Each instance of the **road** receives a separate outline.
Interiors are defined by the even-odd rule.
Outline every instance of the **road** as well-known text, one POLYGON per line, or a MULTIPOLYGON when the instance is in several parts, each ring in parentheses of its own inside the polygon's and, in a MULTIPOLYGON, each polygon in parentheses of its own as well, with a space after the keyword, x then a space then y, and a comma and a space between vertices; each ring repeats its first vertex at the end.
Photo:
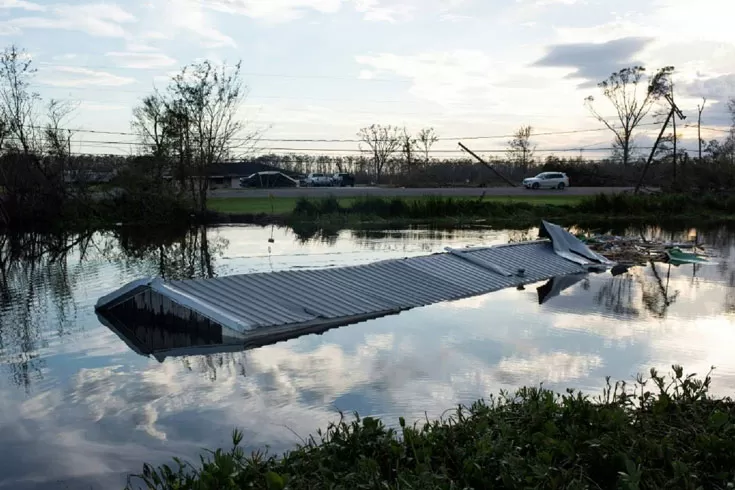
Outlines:
POLYGON ((488 196, 561 196, 565 195, 574 196, 585 196, 603 193, 609 194, 633 190, 633 187, 571 187, 562 191, 556 190, 528 190, 522 187, 452 188, 407 188, 363 187, 288 188, 266 189, 217 189, 210 191, 210 197, 221 198, 241 198, 245 197, 260 198, 271 196, 292 198, 297 197, 324 197, 332 195, 339 197, 362 197, 366 196, 387 197, 411 197, 432 195, 450 197, 472 197, 484 194, 488 196))

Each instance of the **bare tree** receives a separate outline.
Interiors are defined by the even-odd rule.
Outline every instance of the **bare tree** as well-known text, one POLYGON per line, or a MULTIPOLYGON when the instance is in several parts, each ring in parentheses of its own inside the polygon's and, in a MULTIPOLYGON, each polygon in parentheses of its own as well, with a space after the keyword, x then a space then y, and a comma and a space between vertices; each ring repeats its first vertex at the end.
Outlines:
POLYGON ((411 172, 416 161, 415 158, 415 154, 417 146, 417 140, 409 133, 405 126, 399 136, 401 151, 402 152, 406 171, 410 175, 411 172))
POLYGON ((701 126, 702 114, 706 105, 707 100, 705 96, 702 99, 702 104, 697 106, 698 114, 698 121, 697 125, 698 133, 698 153, 699 161, 702 162, 702 147, 703 141, 701 137, 701 126))
POLYGON ((12 44, 0 54, 0 140, 4 151, 0 163, 0 180, 4 188, 4 198, 0 204, 0 220, 12 226, 11 221, 23 222, 30 217, 39 224, 42 220, 55 223, 63 215, 69 196, 79 200, 79 195, 67 193, 68 164, 71 152, 71 131, 62 127, 65 120, 75 108, 74 103, 51 100, 46 107, 46 119, 42 120, 43 113, 42 100, 32 89, 32 81, 36 72, 28 53, 12 44))
POLYGON ((417 144, 423 154, 424 158, 424 163, 428 164, 430 157, 431 148, 438 141, 438 137, 434 129, 435 128, 425 128, 418 132, 417 139, 417 144))
POLYGON ((508 143, 508 147, 507 151, 510 161, 525 171, 534 161, 534 154, 536 146, 532 144, 531 139, 533 128, 528 124, 527 126, 521 126, 514 134, 513 138, 508 143))
POLYGON ((379 183, 386 164, 395 152, 399 150, 401 144, 399 128, 390 125, 384 126, 378 124, 374 124, 370 126, 360 129, 357 135, 360 139, 360 150, 371 155, 373 162, 373 168, 377 183, 379 183))
POLYGON ((0 54, 0 116, 4 122, 5 136, 7 146, 28 155, 37 150, 38 141, 36 131, 37 106, 41 97, 36 93, 30 90, 30 82, 37 70, 31 66, 32 61, 25 51, 12 44, 0 54))
POLYGON ((167 111, 166 102, 163 96, 157 90, 152 94, 142 99, 141 105, 133 109, 133 119, 130 125, 138 135, 141 141, 154 156, 159 157, 168 157, 171 149, 173 133, 173 129, 168 118, 170 115, 167 111))
POLYGON ((47 111, 47 123, 44 128, 44 137, 47 154, 59 159, 67 159, 71 154, 71 141, 73 134, 72 130, 63 127, 67 119, 77 108, 78 104, 74 102, 51 99, 48 104, 47 111))
POLYGON ((674 68, 670 66, 658 70, 653 76, 648 78, 645 93, 641 95, 639 86, 644 82, 645 68, 637 65, 620 70, 598 84, 604 95, 616 110, 616 122, 609 122, 593 105, 595 100, 592 95, 585 99, 586 104, 592 115, 607 127, 614 135, 615 144, 621 148, 623 165, 627 166, 629 162, 635 130, 650 111, 651 107, 662 97, 670 92, 670 77, 673 72, 674 68))

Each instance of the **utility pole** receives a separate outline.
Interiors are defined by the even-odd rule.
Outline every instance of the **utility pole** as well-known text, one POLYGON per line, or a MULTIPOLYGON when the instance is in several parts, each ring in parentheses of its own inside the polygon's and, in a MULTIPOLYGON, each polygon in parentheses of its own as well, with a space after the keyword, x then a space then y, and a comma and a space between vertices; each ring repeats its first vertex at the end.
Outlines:
MULTIPOLYGON (((674 187, 676 187, 677 177, 677 140, 676 121, 676 117, 672 118, 673 140, 673 179, 674 187)), ((670 102, 673 108, 675 107, 674 98, 674 85, 672 82, 671 87, 671 92, 670 96, 671 98, 670 102)))
POLYGON ((511 186, 516 187, 516 184, 510 180, 489 164, 471 150, 464 145, 463 143, 459 142, 458 144, 461 148, 483 164, 511 186))
POLYGON ((701 106, 698 105, 698 139, 699 159, 700 163, 702 160, 702 149, 701 126, 701 120, 703 111, 707 100, 706 97, 703 97, 701 106))
POLYGON ((669 93, 664 96, 671 106, 671 108, 656 140, 652 148, 646 163, 634 191, 635 195, 639 192, 648 169, 652 161, 656 150, 665 130, 666 130, 670 120, 676 115, 680 119, 684 120, 686 117, 675 104, 669 93))

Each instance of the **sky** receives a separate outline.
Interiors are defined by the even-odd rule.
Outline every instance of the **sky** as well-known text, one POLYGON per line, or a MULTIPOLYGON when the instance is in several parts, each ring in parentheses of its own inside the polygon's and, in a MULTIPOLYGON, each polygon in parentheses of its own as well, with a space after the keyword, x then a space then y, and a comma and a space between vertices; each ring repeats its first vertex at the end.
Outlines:
MULTIPOLYGON (((687 117, 678 127, 687 148, 696 147, 696 129, 697 107, 707 97, 703 118, 704 139, 724 138, 730 123, 725 101, 735 95, 735 36, 732 31, 735 3, 728 0, 619 0, 245 0, 152 0, 91 3, 20 0, 0 0, 0 36, 5 47, 13 43, 27 50, 38 70, 32 86, 44 99, 68 99, 78 106, 67 125, 77 130, 73 151, 97 153, 134 153, 140 150, 133 135, 91 133, 86 131, 129 133, 132 108, 156 87, 165 88, 169 78, 187 64, 204 59, 231 65, 240 60, 248 96, 239 113, 249 129, 263 133, 257 152, 310 151, 351 154, 359 150, 356 142, 293 142, 288 139, 355 139, 359 129, 372 123, 405 127, 412 132, 432 126, 442 139, 434 156, 459 156, 458 140, 487 156, 503 150, 511 133, 522 125, 532 125, 539 156, 552 153, 591 158, 605 156, 613 138, 583 105, 588 94, 597 96, 599 113, 613 115, 612 108, 604 104, 596 84, 614 71, 638 63, 652 71, 667 65, 675 66, 676 98, 687 117)), ((646 126, 638 139, 641 145, 656 134, 655 126, 646 126)))

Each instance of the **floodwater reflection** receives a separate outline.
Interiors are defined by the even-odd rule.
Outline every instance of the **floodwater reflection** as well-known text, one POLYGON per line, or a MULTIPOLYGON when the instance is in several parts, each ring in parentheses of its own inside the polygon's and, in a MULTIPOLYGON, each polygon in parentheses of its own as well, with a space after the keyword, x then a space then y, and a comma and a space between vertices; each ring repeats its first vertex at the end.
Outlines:
MULTIPOLYGON (((735 271, 732 260, 735 235, 728 229, 698 230, 698 239, 714 256, 715 265, 679 266, 649 264, 620 275, 590 274, 573 283, 557 280, 432 306, 264 346, 231 346, 215 332, 187 332, 145 328, 145 324, 115 331, 100 323, 92 308, 99 297, 140 276, 162 276, 173 279, 309 267, 331 267, 440 251, 446 246, 493 244, 533 237, 536 230, 396 230, 380 232, 337 230, 310 238, 283 228, 235 226, 156 233, 120 229, 81 236, 0 235, 0 439, 0 485, 15 488, 119 488, 128 472, 140 470, 142 462, 164 462, 177 455, 194 461, 202 448, 225 445, 233 427, 243 428, 249 448, 268 446, 276 452, 287 448, 299 440, 336 417, 336 410, 384 417, 390 425, 400 416, 416 420, 503 389, 542 382, 555 389, 570 387, 599 391, 606 375, 625 379, 654 365, 664 370, 673 362, 700 373, 715 364, 714 391, 731 392, 735 387, 735 364, 730 347, 735 339, 735 271), (203 345, 211 350, 197 354, 180 350, 203 345)), ((643 229, 630 232, 681 240, 692 233, 643 229)))

